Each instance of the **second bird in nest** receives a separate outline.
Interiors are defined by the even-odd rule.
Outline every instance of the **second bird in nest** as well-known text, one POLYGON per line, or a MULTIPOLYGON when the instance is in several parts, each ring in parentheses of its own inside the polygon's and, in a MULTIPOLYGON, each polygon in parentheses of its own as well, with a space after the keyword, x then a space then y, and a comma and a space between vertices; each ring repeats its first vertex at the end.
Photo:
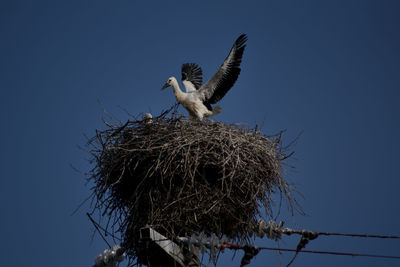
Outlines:
POLYGON ((182 82, 187 92, 182 92, 175 77, 170 77, 162 88, 162 90, 172 85, 176 99, 189 113, 191 117, 201 120, 207 117, 220 113, 222 108, 219 106, 212 107, 211 104, 215 104, 225 96, 225 95, 235 83, 240 73, 240 64, 242 60, 243 53, 246 46, 247 36, 243 34, 238 37, 225 60, 217 72, 209 81, 202 85, 202 70, 197 64, 191 63, 182 64, 182 82))

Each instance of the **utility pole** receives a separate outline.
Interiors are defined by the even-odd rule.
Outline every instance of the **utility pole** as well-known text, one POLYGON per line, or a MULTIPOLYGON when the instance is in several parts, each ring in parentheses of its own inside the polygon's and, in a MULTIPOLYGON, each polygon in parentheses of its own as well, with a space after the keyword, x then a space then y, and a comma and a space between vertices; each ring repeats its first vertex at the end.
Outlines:
POLYGON ((154 267, 181 267, 190 266, 195 267, 199 266, 198 252, 196 253, 190 253, 187 247, 183 243, 179 244, 169 239, 150 227, 145 227, 140 229, 140 245, 138 249, 138 261, 149 266, 154 267))

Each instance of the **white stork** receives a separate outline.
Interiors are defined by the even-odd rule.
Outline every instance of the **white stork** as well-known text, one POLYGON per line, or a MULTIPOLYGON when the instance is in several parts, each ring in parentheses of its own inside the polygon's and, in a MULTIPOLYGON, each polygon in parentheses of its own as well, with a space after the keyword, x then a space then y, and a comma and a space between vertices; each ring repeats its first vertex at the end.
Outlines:
POLYGON ((192 118, 196 118, 200 120, 207 117, 220 113, 222 108, 219 106, 212 107, 211 105, 216 103, 225 96, 225 95, 235 83, 241 71, 240 66, 244 50, 246 46, 247 36, 243 34, 238 37, 225 60, 217 72, 208 82, 202 85, 202 70, 197 64, 191 63, 182 64, 182 82, 187 92, 182 92, 175 77, 170 77, 162 88, 162 90, 172 85, 176 99, 189 113, 192 118))

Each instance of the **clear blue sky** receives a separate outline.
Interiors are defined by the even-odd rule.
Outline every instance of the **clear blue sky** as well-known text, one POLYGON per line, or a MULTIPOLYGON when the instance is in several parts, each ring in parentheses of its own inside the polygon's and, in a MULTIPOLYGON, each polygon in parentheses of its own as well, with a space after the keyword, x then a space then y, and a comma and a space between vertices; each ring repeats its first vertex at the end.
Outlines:
MULTIPOLYGON (((83 134, 94 135, 96 129, 103 129, 100 100, 106 109, 124 121, 128 118, 117 106, 125 108, 131 113, 151 112, 156 115, 176 102, 171 90, 159 91, 169 76, 180 77, 180 65, 186 62, 197 62, 203 69, 205 81, 212 76, 222 62, 236 37, 242 33, 247 33, 249 38, 242 65, 242 72, 236 84, 221 102, 224 111, 213 119, 231 123, 260 124, 265 135, 287 129, 287 141, 304 131, 295 149, 294 169, 286 173, 306 198, 300 202, 308 216, 296 214, 293 218, 285 211, 280 218, 290 227, 321 231, 387 234, 400 234, 399 196, 400 106, 400 1, 390 1, 132 1, 6 1, 0 1, 0 104, 1 132, 0 229, 2 266, 91 266, 95 256, 107 246, 99 237, 91 238, 93 228, 85 215, 87 205, 71 217, 73 211, 90 193, 83 176, 71 169, 70 164, 82 170, 89 170, 88 155, 77 147, 86 143, 83 134)), ((312 249, 400 255, 400 241, 326 237, 320 237, 307 246, 312 249)), ((379 259, 307 255, 301 254, 292 266, 399 266, 400 261, 379 259)), ((280 266, 276 253, 262 251, 250 266, 280 266)), ((294 248, 298 239, 290 237, 281 242, 282 247, 294 248)), ((229 252, 221 259, 221 266, 233 266, 229 252)), ((274 246, 274 242, 256 240, 257 244, 274 246)), ((292 254, 283 254, 283 260, 286 264, 292 254)), ((240 263, 241 253, 234 260, 234 267, 240 263)))

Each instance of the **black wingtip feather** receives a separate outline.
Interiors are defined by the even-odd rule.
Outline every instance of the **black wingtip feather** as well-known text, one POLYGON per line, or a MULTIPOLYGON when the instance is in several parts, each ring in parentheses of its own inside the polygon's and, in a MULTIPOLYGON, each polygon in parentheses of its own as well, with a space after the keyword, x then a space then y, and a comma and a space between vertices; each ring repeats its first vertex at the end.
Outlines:
POLYGON ((235 42, 235 44, 237 47, 237 49, 241 49, 242 47, 244 48, 246 46, 247 36, 246 34, 241 34, 237 39, 235 42))
POLYGON ((182 65, 181 74, 182 72, 182 81, 187 80, 193 83, 197 90, 198 89, 201 87, 202 83, 202 70, 197 64, 193 63, 186 63, 182 65))
POLYGON ((235 42, 234 47, 236 50, 235 56, 232 60, 232 62, 233 66, 238 67, 240 66, 245 47, 246 47, 247 35, 245 34, 241 34, 237 39, 235 42))
POLYGON ((224 97, 225 95, 235 83, 241 71, 240 66, 242 59, 243 54, 246 46, 247 36, 246 34, 241 34, 236 40, 232 47, 230 52, 218 72, 206 83, 203 91, 205 91, 205 102, 212 104, 214 104, 224 97))

